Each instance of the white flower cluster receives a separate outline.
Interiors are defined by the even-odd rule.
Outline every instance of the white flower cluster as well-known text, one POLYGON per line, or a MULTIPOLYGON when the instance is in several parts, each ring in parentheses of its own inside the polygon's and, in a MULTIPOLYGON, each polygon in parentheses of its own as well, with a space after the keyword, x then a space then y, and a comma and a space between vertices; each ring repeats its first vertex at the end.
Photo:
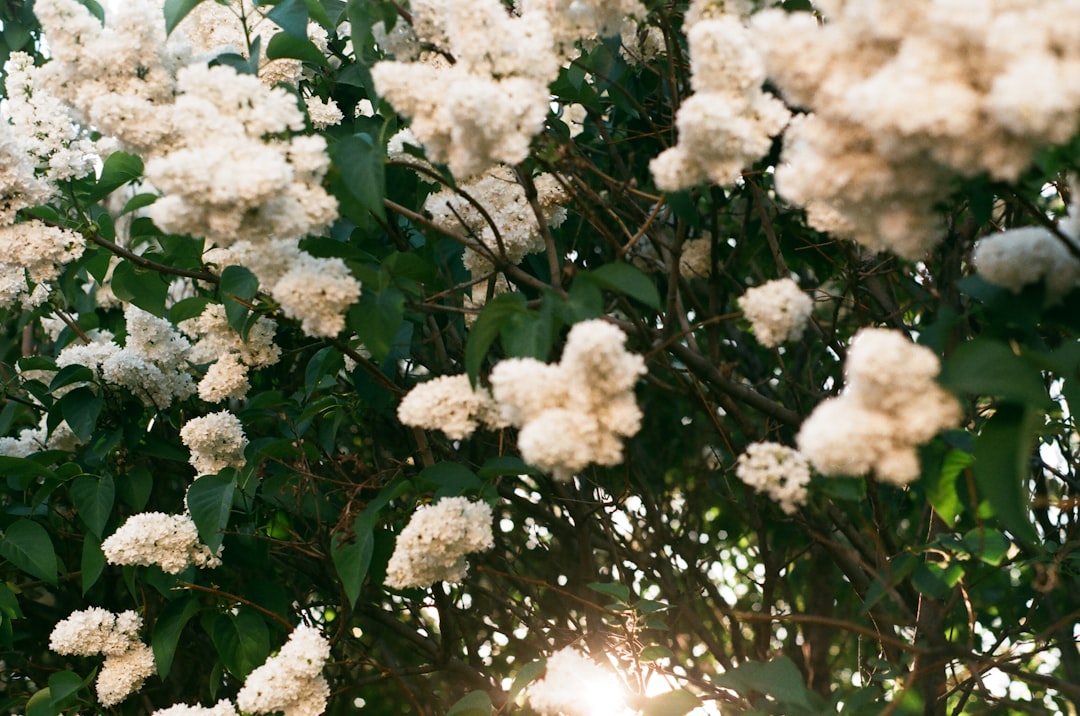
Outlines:
POLYGON ((458 582, 464 580, 468 567, 465 555, 490 549, 494 546, 492 527, 493 514, 490 506, 483 502, 473 502, 464 497, 447 497, 432 505, 423 505, 417 508, 407 525, 397 538, 394 551, 388 565, 385 584, 395 589, 426 588, 439 581, 458 582))
POLYGON ((644 19, 648 10, 637 0, 522 0, 517 4, 522 13, 531 12, 541 13, 548 18, 558 54, 565 59, 572 59, 577 56, 576 43, 580 40, 590 41, 602 37, 614 35, 625 29, 628 20, 644 19))
POLYGON ((99 332, 89 344, 73 344, 64 348, 57 357, 57 366, 80 365, 88 367, 108 383, 125 388, 141 399, 146 406, 164 409, 170 406, 174 400, 183 400, 195 393, 195 383, 188 371, 187 356, 190 344, 167 320, 156 317, 130 304, 125 311, 128 335, 124 348, 115 343, 108 332, 99 332))
POLYGON ((215 568, 221 565, 221 549, 214 555, 205 544, 200 543, 197 529, 191 517, 186 514, 173 515, 156 512, 149 512, 130 516, 119 529, 103 541, 101 548, 109 564, 146 566, 157 565, 166 573, 177 574, 193 564, 200 568, 215 568))
POLYGON ((175 138, 170 113, 174 90, 174 69, 185 60, 166 45, 161 3, 151 0, 132 0, 110 7, 108 22, 104 27, 78 0, 42 0, 35 3, 34 12, 46 34, 51 61, 43 69, 46 84, 51 92, 77 109, 83 126, 91 126, 122 141, 129 149, 151 152, 168 145, 175 138))
POLYGON ((809 321, 813 307, 813 300, 799 288, 795 281, 789 278, 769 281, 759 286, 748 289, 738 300, 738 305, 752 325, 755 337, 763 346, 771 348, 785 342, 799 340, 802 336, 809 321))
POLYGON ((214 707, 191 706, 182 704, 174 705, 165 709, 160 709, 153 712, 151 716, 239 716, 235 708, 231 702, 227 700, 221 700, 214 707))
POLYGON ((529 686, 526 692, 529 705, 542 716, 593 716, 599 713, 620 713, 626 706, 617 695, 620 691, 618 681, 613 673, 605 669, 572 647, 568 646, 552 654, 546 661, 546 671, 544 677, 529 686))
POLYGON ((61 421, 50 433, 48 429, 48 417, 47 413, 41 419, 37 428, 26 428, 21 430, 18 437, 0 437, 0 456, 25 457, 43 450, 57 450, 72 451, 76 449, 80 443, 79 439, 70 428, 66 421, 61 421))
POLYGON ((848 352, 844 368, 846 385, 842 393, 819 404, 803 424, 797 436, 798 448, 818 472, 825 475, 866 475, 872 471, 879 480, 899 486, 911 483, 921 475, 917 449, 941 430, 958 425, 963 415, 959 401, 934 381, 941 369, 937 356, 927 348, 913 344, 899 332, 886 329, 868 328, 858 332, 848 352))
POLYGON ((342 259, 314 257, 300 250, 296 240, 283 240, 264 243, 240 242, 226 249, 215 249, 204 254, 205 260, 223 267, 238 264, 249 268, 257 277, 261 286, 279 303, 284 314, 301 322, 302 331, 311 336, 335 336, 345 327, 345 310, 359 298, 361 287, 342 259))
MULTIPOLYGON (((475 238, 497 256, 500 245, 494 236, 497 229, 506 258, 512 264, 518 264, 525 255, 544 250, 544 244, 536 217, 526 198, 524 190, 509 166, 498 165, 474 180, 460 184, 461 189, 485 209, 493 222, 488 222, 477 207, 456 191, 448 189, 428 197, 424 206, 435 222, 446 229, 463 233, 475 238)), ((537 192, 537 202, 549 227, 556 228, 564 221, 567 215, 564 205, 569 198, 555 177, 549 174, 542 174, 532 178, 537 192)), ((466 248, 462 261, 475 277, 493 271, 493 265, 483 254, 466 248)))
POLYGON ((412 130, 423 143, 430 160, 448 163, 453 174, 462 179, 478 174, 496 163, 518 164, 527 156, 532 137, 541 130, 549 109, 548 84, 556 78, 560 62, 554 51, 550 26, 545 15, 535 11, 513 18, 499 0, 425 0, 412 3, 414 27, 420 40, 447 50, 456 60, 451 66, 438 55, 429 55, 416 62, 382 61, 371 69, 377 92, 391 103, 399 113, 412 117, 412 130))
POLYGON ((338 333, 345 322, 340 313, 359 296, 359 285, 342 262, 312 257, 298 249, 298 238, 322 231, 337 218, 337 201, 321 187, 330 163, 322 136, 287 136, 305 128, 304 116, 293 95, 258 78, 239 74, 230 67, 191 63, 166 45, 160 1, 134 0, 112 8, 104 28, 77 0, 44 0, 37 7, 54 59, 46 66, 56 94, 72 104, 95 127, 116 137, 125 147, 146 156, 145 175, 164 195, 147 210, 155 223, 167 232, 204 237, 220 248, 243 242, 248 253, 273 253, 274 276, 258 276, 287 314, 300 320, 308 334, 323 336, 338 333))
POLYGON ((32 155, 27 152, 22 142, 7 122, 0 121, 0 225, 9 225, 13 223, 19 210, 42 203, 51 196, 51 187, 47 182, 37 177, 32 155))
POLYGON ((173 233, 203 236, 222 247, 241 240, 263 243, 277 239, 292 239, 324 230, 337 216, 337 203, 320 185, 329 165, 325 142, 319 135, 280 140, 277 135, 304 129, 303 116, 291 94, 280 88, 267 89, 256 77, 239 74, 227 66, 190 65, 177 72, 177 96, 170 117, 179 134, 171 150, 146 162, 146 177, 166 195, 150 207, 150 216, 160 228, 173 233))
MULTIPOLYGON (((1080 262, 1066 246, 1065 240, 1043 227, 1029 226, 1009 230, 982 238, 975 245, 973 260, 977 273, 987 281, 1018 294, 1026 286, 1045 281, 1046 293, 1045 300, 1048 305, 1056 304, 1066 295, 1080 286, 1080 262)), ((1079 247, 1075 215, 1059 224, 1059 228, 1074 245, 1079 247)))
POLYGON ((767 154, 772 144, 772 137, 781 132, 790 120, 790 113, 781 101, 761 89, 766 76, 764 63, 742 18, 732 13, 708 14, 699 9, 696 14, 702 17, 687 29, 694 94, 682 103, 677 113, 678 143, 652 160, 650 168, 658 187, 667 192, 690 187, 707 179, 722 185, 732 185, 739 180, 743 169, 767 154))
POLYGON ((91 656, 100 654, 106 657, 96 682, 97 699, 106 707, 114 705, 141 688, 144 680, 156 672, 152 650, 139 639, 138 632, 142 625, 142 619, 136 612, 130 611, 114 614, 102 608, 93 607, 86 610, 74 612, 55 626, 50 637, 50 649, 61 655, 91 656))
POLYGON ((640 428, 642 416, 633 391, 638 378, 646 372, 643 358, 625 350, 626 336, 621 329, 600 319, 577 323, 571 328, 560 364, 546 364, 534 359, 509 359, 498 362, 491 374, 492 393, 507 422, 521 428, 517 444, 522 456, 530 464, 552 472, 556 479, 568 480, 589 464, 612 466, 623 461, 622 438, 634 436, 640 428))
POLYGON ((466 374, 440 376, 416 385, 402 400, 397 409, 398 419, 405 425, 430 430, 440 430, 453 440, 459 440, 469 437, 480 424, 493 429, 506 427, 498 408, 487 389, 479 386, 474 390, 466 374))
POLYGON ((679 274, 686 279, 707 278, 713 273, 712 256, 712 239, 711 235, 684 241, 681 247, 681 252, 679 256, 679 274))
POLYGON ((190 463, 195 468, 197 476, 215 474, 229 467, 241 469, 245 464, 244 450, 248 442, 239 419, 231 413, 224 410, 189 420, 180 430, 181 441, 191 450, 190 463))
POLYGON ((737 460, 736 474, 739 479, 759 493, 765 493, 780 506, 785 513, 793 515, 798 506, 807 503, 807 489, 811 476, 809 464, 806 458, 797 451, 781 444, 770 442, 760 442, 749 445, 737 460))
POLYGON ((188 360, 196 364, 209 364, 205 375, 198 385, 198 394, 203 401, 215 403, 231 398, 244 398, 250 388, 248 374, 251 368, 273 365, 280 359, 281 349, 274 341, 275 323, 266 317, 259 317, 251 328, 245 341, 229 324, 222 304, 210 303, 199 316, 182 322, 177 327, 193 341, 188 360))
POLYGON ((321 673, 330 652, 330 644, 315 627, 299 625, 279 652, 249 674, 243 686, 237 694, 236 703, 242 712, 254 714, 271 714, 282 711, 285 716, 318 716, 325 710, 330 691, 328 683, 321 673))
MULTIPOLYGON (((192 46, 192 50, 201 57, 210 57, 229 52, 249 58, 249 42, 259 42, 258 76, 265 86, 274 87, 281 83, 296 86, 301 78, 303 66, 301 61, 288 58, 268 59, 267 49, 272 38, 281 31, 280 27, 266 16, 266 6, 256 6, 249 0, 235 0, 227 4, 208 2, 200 3, 184 20, 177 29, 192 46)), ((326 32, 316 23, 308 23, 308 38, 325 53, 327 41, 326 32)))
POLYGON ((23 52, 13 52, 4 66, 6 95, 4 103, 0 107, 0 118, 8 122, 25 150, 36 160, 38 172, 49 182, 78 178, 94 172, 95 145, 76 124, 71 109, 47 89, 43 71, 35 66, 32 56, 23 52))
POLYGON ((814 112, 791 126, 776 176, 777 188, 786 199, 805 207, 813 227, 909 258, 918 258, 940 238, 945 226, 932 208, 958 175, 969 176, 984 172, 999 180, 1015 181, 1041 146, 1065 142, 1080 130, 1080 85, 1074 78, 1080 54, 1075 0, 998 0, 990 3, 965 0, 865 0, 817 2, 828 19, 822 25, 809 13, 770 10, 757 15, 754 23, 771 78, 788 102, 814 112))
POLYGON ((0 225, 0 305, 0 309, 21 306, 27 309, 41 304, 48 298, 48 292, 45 283, 56 278, 64 265, 79 258, 85 249, 85 240, 80 234, 64 228, 49 226, 36 219, 20 223, 0 225), (36 284, 31 291, 30 280, 36 284))

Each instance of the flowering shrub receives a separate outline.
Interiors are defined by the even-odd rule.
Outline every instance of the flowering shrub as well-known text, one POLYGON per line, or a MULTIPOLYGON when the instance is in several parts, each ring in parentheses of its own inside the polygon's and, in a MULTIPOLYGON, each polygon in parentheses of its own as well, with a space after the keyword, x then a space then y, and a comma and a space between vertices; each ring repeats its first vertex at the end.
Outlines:
POLYGON ((1080 268, 1080 15, 1075 0, 114 0, 18 0, 0 4, 0 379, 0 711, 19 714, 576 715, 1078 712, 1079 543, 1080 268))

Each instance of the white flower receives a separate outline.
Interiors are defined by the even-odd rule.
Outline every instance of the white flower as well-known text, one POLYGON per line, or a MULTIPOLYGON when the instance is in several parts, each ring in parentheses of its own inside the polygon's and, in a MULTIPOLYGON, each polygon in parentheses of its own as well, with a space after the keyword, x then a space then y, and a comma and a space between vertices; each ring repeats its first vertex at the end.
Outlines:
POLYGON ((532 359, 510 359, 498 362, 490 375, 493 395, 507 421, 521 428, 518 445, 525 461, 552 472, 556 479, 567 480, 590 464, 609 466, 621 463, 623 458, 622 438, 634 436, 640 428, 642 415, 634 397, 633 388, 640 376, 646 372, 643 358, 625 349, 626 335, 617 327, 600 319, 577 323, 570 331, 561 361, 558 365, 548 365, 532 359))
POLYGON ((68 617, 55 625, 50 637, 50 649, 62 655, 88 656, 97 654, 116 655, 124 653, 139 641, 138 632, 142 625, 142 619, 136 612, 128 610, 117 615, 99 607, 92 607, 85 610, 72 612, 68 617))
MULTIPOLYGON (((1057 303, 1067 294, 1080 285, 1080 261, 1070 252, 1063 239, 1052 234, 1046 228, 1033 226, 1013 229, 982 238, 976 243, 973 260, 978 274, 989 282, 1006 288, 1017 294, 1026 286, 1045 281, 1047 305, 1057 303)), ((1068 228, 1072 228, 1070 220, 1068 228)))
POLYGON ((792 279, 785 278, 767 282, 760 286, 748 289, 738 300, 738 304, 752 325, 756 339, 765 347, 775 347, 785 342, 798 340, 802 337, 812 312, 813 306, 812 299, 804 293, 792 279))
POLYGON ((911 483, 921 475, 916 447, 928 441, 939 431, 957 425, 963 415, 959 402, 935 382, 941 363, 929 349, 913 344, 897 332, 884 329, 863 329, 856 335, 845 365, 847 385, 843 393, 820 403, 803 424, 797 436, 799 450, 820 474, 857 476, 872 473, 881 481, 900 486, 911 483))
POLYGON ((737 477, 758 492, 766 493, 770 498, 779 503, 784 513, 793 514, 798 506, 806 503, 807 495, 806 487, 811 477, 808 461, 798 452, 788 447, 773 442, 760 442, 749 445, 738 459, 736 469, 737 477))
POLYGON ((212 554, 207 546, 199 542, 197 528, 188 514, 172 515, 156 512, 136 514, 128 518, 120 528, 102 543, 102 550, 110 564, 148 566, 154 563, 170 574, 177 574, 192 564, 199 566, 213 568, 221 564, 219 547, 217 555, 212 554))
POLYGON ((104 706, 113 706, 141 688, 146 678, 156 673, 153 653, 150 647, 138 642, 122 654, 108 656, 104 661, 96 681, 96 692, 100 703, 104 706))
POLYGON ((222 700, 212 707, 192 706, 180 704, 154 711, 151 716, 238 716, 235 708, 232 703, 227 700, 222 700))
POLYGON ((420 505, 396 540, 395 548, 387 569, 386 584, 392 588, 401 589, 416 587, 425 588, 438 581, 461 582, 467 570, 466 555, 492 548, 494 544, 492 529, 493 515, 490 506, 482 502, 473 502, 463 497, 448 497, 433 505, 420 505))
POLYGON ((50 649, 60 654, 84 656, 104 654, 106 658, 98 675, 96 686, 99 701, 104 706, 112 706, 139 689, 147 678, 156 672, 152 650, 139 640, 138 631, 142 625, 142 618, 132 610, 114 614, 97 606, 86 610, 74 612, 55 626, 50 637, 50 649))
POLYGON ((730 186, 740 179, 742 170, 765 155, 772 146, 772 138, 783 130, 791 116, 782 102, 760 90, 765 77, 763 61, 753 42, 751 34, 738 15, 721 13, 704 18, 688 26, 687 34, 691 63, 693 94, 682 103, 677 113, 678 143, 655 158, 650 166, 658 187, 666 191, 680 190, 707 180, 730 186))
POLYGON ((269 714, 281 711, 286 716, 317 716, 323 713, 330 693, 329 686, 321 672, 330 652, 330 644, 315 627, 301 625, 295 629, 277 655, 271 657, 262 665, 250 673, 237 695, 236 703, 240 710, 255 714, 269 714))
POLYGON ((191 452, 190 462, 199 476, 217 473, 229 467, 240 469, 246 462, 243 452, 248 442, 239 419, 229 411, 221 411, 192 419, 185 423, 180 432, 181 439, 191 452))
POLYGON ((488 391, 482 387, 473 389, 466 374, 451 376, 440 376, 419 384, 410 390, 402 400, 397 409, 398 419, 405 425, 431 430, 442 430, 450 439, 459 440, 469 437, 481 423, 494 428, 500 427, 498 411, 488 391))
POLYGON ((323 129, 329 126, 336 125, 340 123, 344 116, 334 99, 326 100, 325 101, 317 97, 306 97, 305 102, 309 117, 313 126, 317 129, 323 129))

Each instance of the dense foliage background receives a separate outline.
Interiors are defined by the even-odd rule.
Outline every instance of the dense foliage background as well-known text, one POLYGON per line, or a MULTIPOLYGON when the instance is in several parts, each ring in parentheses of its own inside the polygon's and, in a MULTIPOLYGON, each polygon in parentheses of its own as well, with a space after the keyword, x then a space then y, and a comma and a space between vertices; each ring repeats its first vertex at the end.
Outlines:
MULTIPOLYGON (((112 154, 88 177, 64 181, 48 206, 22 212, 82 233, 87 249, 60 274, 47 303, 0 311, 1 434, 67 421, 80 445, 1 458, 0 706, 16 714, 99 713, 92 685, 99 658, 62 657, 47 648, 54 624, 88 605, 140 613, 159 674, 109 713, 133 714, 230 697, 299 622, 318 625, 331 640, 329 714, 529 714, 522 692, 554 650, 572 644, 617 671, 631 707, 653 713, 1076 713, 1080 705, 1077 425, 1068 403, 1080 401, 1077 292, 1047 306, 1042 283, 1012 293, 973 274, 974 240, 1002 228, 1047 224, 1064 215, 1079 156, 1074 145, 1047 147, 1016 183, 985 177, 956 180, 937 204, 948 235, 920 260, 905 260, 820 233, 773 189, 781 141, 734 184, 665 192, 656 189, 648 162, 674 143, 674 111, 691 90, 681 2, 651 1, 639 33, 659 30, 667 50, 641 59, 629 51, 639 39, 620 35, 588 43, 550 85, 552 114, 513 173, 529 197, 534 176, 553 173, 566 191, 566 220, 542 230, 546 251, 498 264, 513 288, 476 309, 461 253, 476 241, 470 229, 439 224, 423 208, 429 195, 462 187, 441 164, 417 170, 404 158, 386 159, 386 142, 407 120, 377 96, 368 71, 383 55, 371 27, 409 21, 408 8, 390 1, 260 2, 295 41, 274 50, 305 61, 295 94, 336 100, 346 118, 321 130, 333 161, 325 182, 342 214, 329 230, 300 244, 312 256, 341 258, 363 288, 338 335, 312 338, 238 265, 225 270, 203 259, 204 238, 166 233, 138 211, 150 198, 138 152, 112 154), (481 430, 463 441, 400 424, 394 411, 405 392, 427 376, 469 372, 482 382, 495 361, 511 355, 557 362, 569 326, 600 316, 619 325, 649 368, 635 390, 645 421, 615 468, 590 467, 563 483, 521 461, 514 430, 481 430), (843 388, 843 360, 854 333, 866 325, 899 329, 943 358, 941 382, 964 402, 965 422, 921 448, 921 479, 903 489, 863 477, 814 477, 807 505, 789 515, 735 478, 735 461, 748 444, 766 439, 789 445, 814 405, 843 388), (194 478, 178 430, 190 419, 219 409, 192 396, 161 409, 75 365, 56 372, 55 356, 96 328, 125 336, 125 302, 177 323, 221 302, 241 334, 256 315, 276 321, 280 361, 251 371, 248 397, 227 401, 249 438, 244 467, 194 478), (474 556, 464 583, 401 592, 382 585, 395 538, 417 505, 457 494, 487 500, 495 510, 495 549, 474 556), (185 496, 204 543, 224 546, 222 567, 166 574, 160 568, 107 565, 99 545, 133 513, 183 511, 185 496), (815 299, 812 323, 802 339, 773 350, 759 345, 735 302, 747 287, 790 275, 815 299), (682 247, 706 237, 711 272, 680 272, 682 247), (309 19, 329 31, 325 53, 302 37, 309 19), (561 111, 577 103, 587 111, 578 135, 561 111), (68 324, 52 335, 40 321, 54 316, 68 324), (353 116, 364 99, 375 113, 353 116)), ((51 57, 29 1, 0 5, 3 50, 51 57)), ((198 2, 165 3, 174 20, 198 2)), ((787 2, 788 12, 811 13, 808 3, 787 2)), ((239 54, 218 61, 245 67, 239 54)))

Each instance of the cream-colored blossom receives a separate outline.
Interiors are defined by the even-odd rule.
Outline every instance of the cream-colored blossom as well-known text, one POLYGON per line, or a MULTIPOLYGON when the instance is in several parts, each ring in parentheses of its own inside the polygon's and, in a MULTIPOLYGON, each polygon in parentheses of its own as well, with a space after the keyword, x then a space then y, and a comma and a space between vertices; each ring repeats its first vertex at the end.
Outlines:
POLYGON ((236 703, 241 711, 254 714, 269 714, 282 711, 285 716, 318 716, 325 710, 330 690, 321 672, 330 653, 330 642, 315 628, 300 624, 294 631, 278 653, 248 675, 236 698, 236 703))
POLYGON ((413 514, 409 522, 397 538, 394 551, 387 569, 386 584, 394 589, 426 588, 438 581, 461 582, 467 571, 466 555, 490 549, 494 546, 492 529, 493 515, 490 506, 483 502, 474 502, 464 497, 447 497, 432 505, 421 505, 413 514))
POLYGON ((785 342, 800 340, 809 321, 813 307, 813 301, 790 277, 767 282, 759 286, 748 289, 738 300, 738 305, 752 325, 756 339, 765 347, 775 347, 785 342))
POLYGON ((419 384, 410 390, 402 400, 397 409, 398 419, 405 425, 431 430, 442 430, 450 439, 458 440, 470 437, 480 424, 495 428, 502 427, 498 410, 486 388, 481 387, 473 388, 466 374, 440 376, 419 384))
POLYGON ((767 494, 771 499, 778 503, 785 513, 793 514, 799 505, 805 504, 807 499, 807 487, 811 476, 809 464, 806 458, 797 451, 783 445, 771 442, 760 442, 749 445, 737 460, 736 475, 743 482, 758 492, 767 494))
POLYGON ((180 436, 183 443, 191 451, 190 462, 196 470, 197 476, 215 474, 229 467, 239 469, 245 465, 244 448, 249 444, 239 419, 231 413, 224 410, 188 420, 181 429, 180 436))
POLYGON ((797 436, 798 447, 817 471, 825 475, 864 475, 872 472, 877 479, 898 486, 909 484, 920 476, 917 448, 940 431, 957 425, 963 415, 959 402, 935 382, 941 363, 929 349, 913 344, 897 331, 875 328, 862 330, 856 335, 845 364, 846 387, 842 393, 819 404, 802 425, 797 436))
POLYGON ((148 512, 130 516, 119 529, 103 541, 101 548, 108 562, 117 565, 137 565, 141 566, 158 565, 166 573, 177 574, 193 564, 201 568, 214 568, 221 565, 221 548, 215 556, 199 539, 198 530, 188 514, 173 515, 156 512, 148 512))

